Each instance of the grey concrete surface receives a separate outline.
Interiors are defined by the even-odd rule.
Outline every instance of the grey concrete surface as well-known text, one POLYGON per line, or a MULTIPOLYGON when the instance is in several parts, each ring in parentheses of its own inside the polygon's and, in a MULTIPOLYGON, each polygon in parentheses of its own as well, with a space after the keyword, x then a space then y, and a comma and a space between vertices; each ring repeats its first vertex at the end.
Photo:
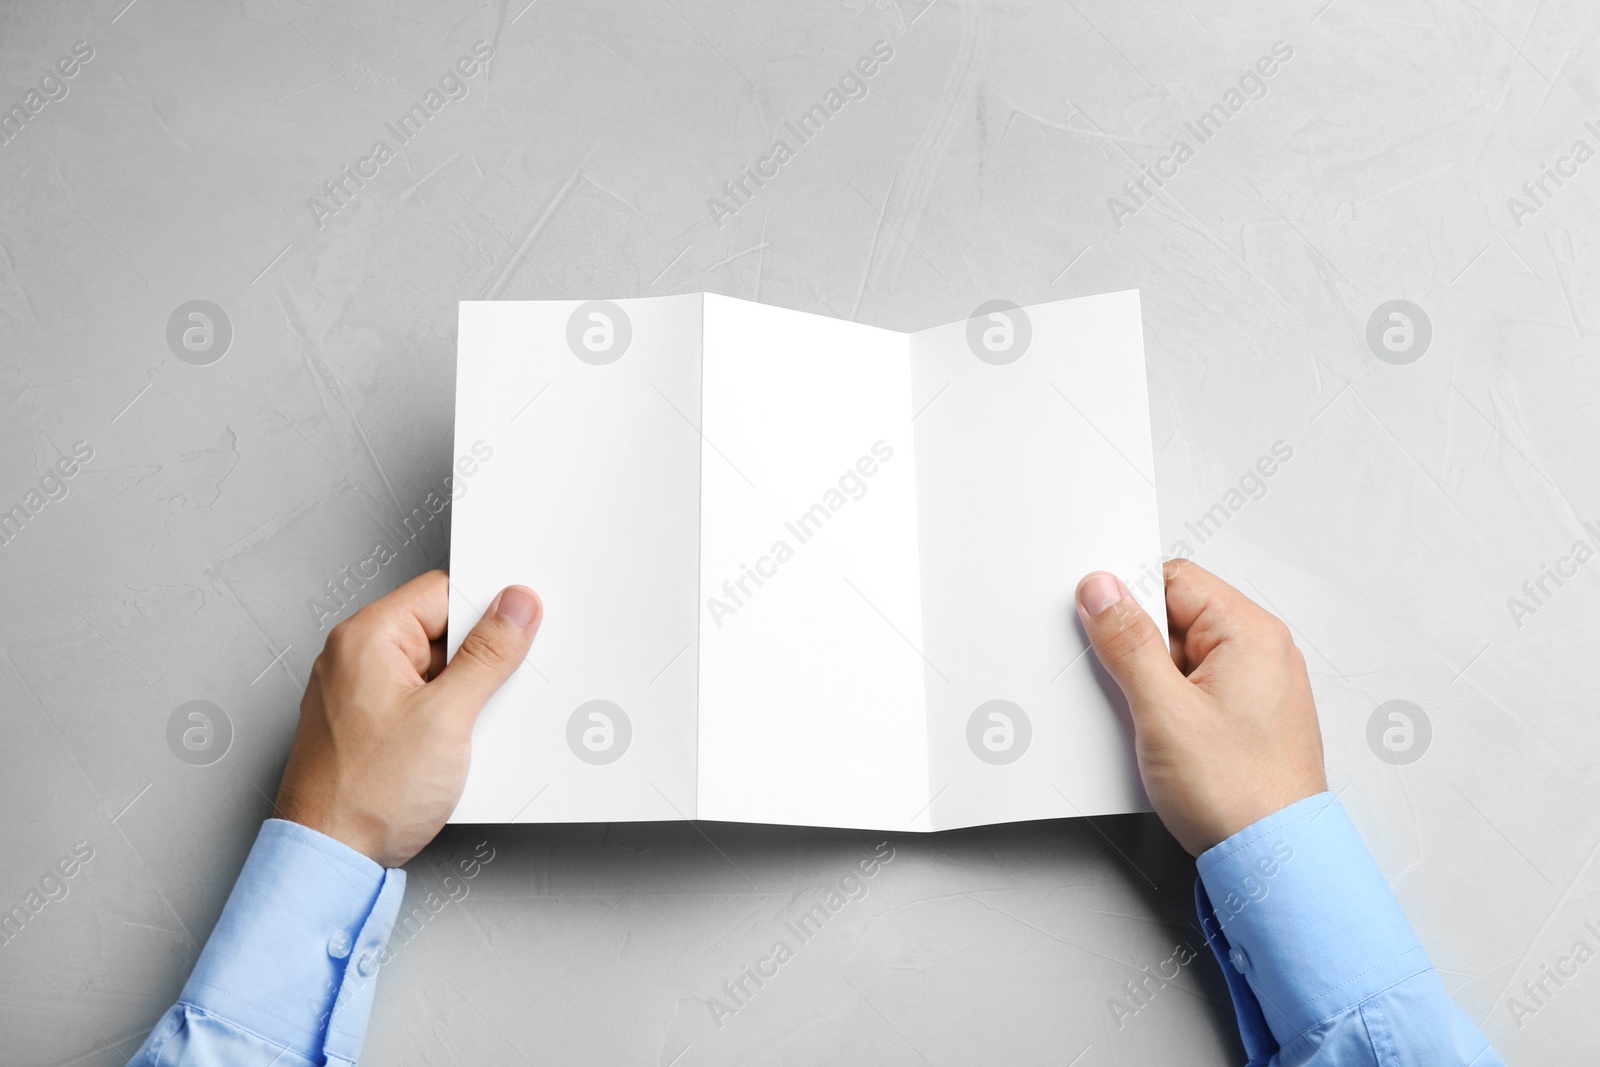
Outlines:
MULTIPOLYGON (((1596 7, 1574 2, 1310 0, 1287 4, 843 0, 836 2, 281 0, 14 0, 0 8, 0 105, 27 113, 0 149, 0 506, 30 513, 0 550, 0 907, 11 908, 82 841, 94 856, 0 953, 0 1058, 9 1064, 121 1064, 175 996, 223 903, 280 773, 318 633, 305 603, 449 474, 457 299, 624 296, 707 290, 909 330, 962 317, 988 298, 1029 302, 1134 287, 1142 290, 1164 535, 1290 621, 1314 678, 1331 776, 1453 993, 1512 1063, 1574 1063, 1600 1045, 1600 961, 1584 965, 1531 1013, 1512 1001, 1600 921, 1596 780, 1600 493, 1593 443, 1600 402, 1600 93, 1596 7), (743 203, 722 192, 880 40, 894 55, 743 203), (458 84, 403 145, 391 128, 482 41, 494 58, 458 84), (1281 440, 1293 454, 1258 491, 1249 470, 1281 440), (335 199, 322 190, 348 167, 373 175, 335 199), (1223 116, 1204 138, 1190 128, 1216 103, 1223 116), (212 733, 180 706, 207 700, 212 733), (1251 77, 1277 41, 1293 54, 1251 77)), ((1220 973, 1206 954, 1130 1018, 1112 1010, 1127 980, 1198 940, 1190 904, 1192 866, 1150 815, 905 837, 871 886, 735 1015, 713 1022, 711 999, 877 840, 865 834, 720 824, 452 828, 410 866, 412 904, 484 840, 496 858, 403 948, 382 977, 365 1059, 370 1064, 1229 1064, 1243 1061, 1220 973)), ((362 594, 367 600, 449 555, 442 515, 362 594)))

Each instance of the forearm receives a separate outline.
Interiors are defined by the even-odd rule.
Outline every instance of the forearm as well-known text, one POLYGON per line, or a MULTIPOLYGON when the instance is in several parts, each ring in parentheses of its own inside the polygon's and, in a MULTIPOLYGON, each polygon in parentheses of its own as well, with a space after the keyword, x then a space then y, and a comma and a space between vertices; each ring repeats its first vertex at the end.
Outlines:
POLYGON ((355 1064, 364 1039, 377 974, 404 890, 405 872, 387 869, 332 839, 294 823, 273 819, 264 824, 235 887, 178 1001, 161 1019, 131 1063, 136 1067, 230 1067, 355 1064))
POLYGON ((1252 1064, 1403 1064, 1504 1066, 1483 1035, 1454 1004, 1344 809, 1331 793, 1303 799, 1239 832, 1198 857, 1197 907, 1204 929, 1228 981, 1245 1048, 1252 1064))

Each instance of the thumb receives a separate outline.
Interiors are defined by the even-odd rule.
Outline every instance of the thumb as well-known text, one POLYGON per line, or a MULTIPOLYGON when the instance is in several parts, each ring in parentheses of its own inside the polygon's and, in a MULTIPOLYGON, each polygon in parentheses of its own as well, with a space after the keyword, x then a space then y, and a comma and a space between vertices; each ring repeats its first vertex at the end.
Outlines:
POLYGON ((430 685, 450 710, 471 719, 523 662, 542 620, 542 604, 535 592, 525 586, 513 585, 502 590, 477 624, 467 635, 454 656, 430 685))
POLYGON ((1078 614, 1099 660, 1121 688, 1136 719, 1147 708, 1158 704, 1184 679, 1172 660, 1157 626, 1117 577, 1101 570, 1080 580, 1076 595, 1078 614))

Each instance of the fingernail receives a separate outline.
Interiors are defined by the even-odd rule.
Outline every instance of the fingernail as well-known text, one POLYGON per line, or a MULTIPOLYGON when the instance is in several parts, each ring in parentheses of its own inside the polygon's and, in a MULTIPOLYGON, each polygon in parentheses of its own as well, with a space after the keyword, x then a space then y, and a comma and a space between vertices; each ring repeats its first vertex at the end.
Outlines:
POLYGON ((534 616, 537 602, 532 591, 520 586, 512 586, 506 588, 498 598, 498 616, 518 628, 525 628, 531 621, 534 616))
POLYGON ((1080 586, 1079 597, 1081 605, 1090 616, 1097 616, 1123 598, 1123 593, 1120 583, 1116 577, 1106 572, 1096 572, 1084 580, 1080 586))

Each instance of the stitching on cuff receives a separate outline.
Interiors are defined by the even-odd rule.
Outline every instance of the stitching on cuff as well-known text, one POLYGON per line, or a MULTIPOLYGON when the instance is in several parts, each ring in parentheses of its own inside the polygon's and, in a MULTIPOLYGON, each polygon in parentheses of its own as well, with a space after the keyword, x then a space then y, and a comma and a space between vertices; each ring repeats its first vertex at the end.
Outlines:
POLYGON ((1352 1011, 1361 1012, 1370 1001, 1388 991, 1432 970, 1432 964, 1426 964, 1417 969, 1374 991, 1356 1003, 1331 1012, 1313 1021, 1296 1032, 1284 1045, 1300 1039, 1310 1031, 1352 1011))
POLYGON ((1394 1043, 1394 1037, 1381 1008, 1374 1002, 1369 1000, 1361 1005, 1360 1010, 1362 1021, 1366 1024, 1374 1055, 1375 1062, 1381 1067, 1389 1067, 1400 1063, 1398 1051, 1394 1043))
MULTIPOLYGON (((1415 946, 1388 956, 1336 986, 1330 988, 1306 999, 1311 1003, 1333 996, 1350 985, 1396 961, 1414 953, 1423 953, 1422 964, 1418 971, 1431 970, 1432 966, 1420 946, 1415 946)), ((1377 993, 1369 993, 1355 1004, 1363 1003, 1377 993)), ((1384 988, 1390 988, 1398 982, 1384 988)))

